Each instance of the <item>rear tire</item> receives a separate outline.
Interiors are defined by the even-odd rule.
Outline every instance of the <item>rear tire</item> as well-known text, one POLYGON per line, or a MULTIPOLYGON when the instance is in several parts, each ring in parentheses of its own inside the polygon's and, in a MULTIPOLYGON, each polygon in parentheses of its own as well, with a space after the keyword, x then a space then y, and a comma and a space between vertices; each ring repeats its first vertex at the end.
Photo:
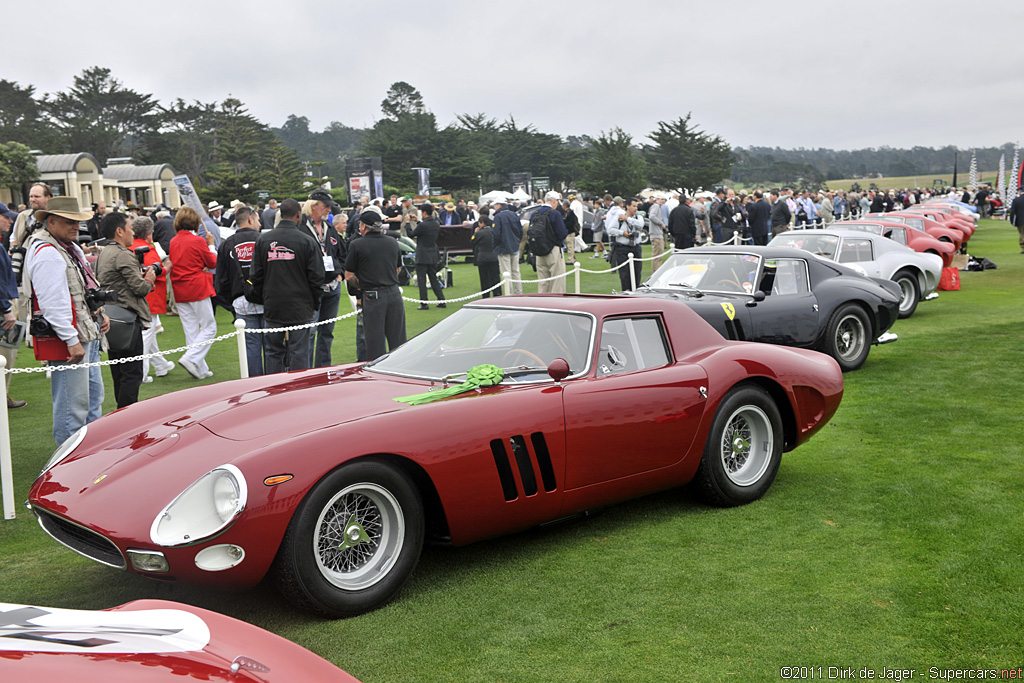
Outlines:
POLYGON ((903 319, 911 317, 915 311, 920 300, 920 292, 917 278, 913 273, 906 271, 900 271, 892 279, 900 286, 901 295, 898 318, 903 319))
POLYGON ((706 442, 701 462, 694 479, 697 492, 704 501, 717 506, 730 507, 749 503, 762 497, 772 484, 779 468, 783 447, 783 429, 780 413, 771 396, 762 388, 752 385, 745 385, 732 389, 719 405, 706 442))
POLYGON ((868 355, 871 343, 871 325, 865 312, 857 304, 848 303, 840 306, 833 314, 826 329, 825 352, 836 360, 844 372, 855 370, 862 366, 868 355))

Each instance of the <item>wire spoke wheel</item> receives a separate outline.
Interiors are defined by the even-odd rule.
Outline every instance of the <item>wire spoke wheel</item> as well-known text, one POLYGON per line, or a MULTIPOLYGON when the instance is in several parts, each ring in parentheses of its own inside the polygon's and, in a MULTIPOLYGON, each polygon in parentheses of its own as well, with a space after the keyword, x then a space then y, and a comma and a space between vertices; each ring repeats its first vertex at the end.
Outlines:
POLYGON ((726 476, 737 486, 749 486, 759 481, 771 462, 774 437, 771 421, 763 410, 754 405, 747 405, 736 410, 730 417, 722 436, 721 447, 722 462, 726 476))
POLYGON ((765 389, 751 385, 740 385, 729 392, 718 406, 694 481, 697 492, 708 503, 725 507, 747 504, 762 497, 771 485, 779 469, 784 442, 784 430, 778 406, 765 389))
POLYGON ((338 492, 322 509, 317 520, 313 540, 313 548, 318 568, 326 580, 335 586, 347 590, 359 590, 371 586, 386 576, 401 552, 405 536, 404 517, 400 503, 390 491, 376 484, 368 483, 356 483, 338 492))

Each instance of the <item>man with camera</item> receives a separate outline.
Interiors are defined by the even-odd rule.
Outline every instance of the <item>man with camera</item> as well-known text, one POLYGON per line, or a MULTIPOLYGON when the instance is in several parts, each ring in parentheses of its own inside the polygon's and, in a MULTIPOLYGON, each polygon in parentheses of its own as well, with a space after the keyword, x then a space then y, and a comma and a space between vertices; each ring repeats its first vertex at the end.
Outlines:
POLYGON ((81 211, 76 197, 56 197, 49 199, 46 209, 36 211, 35 218, 44 222, 44 229, 36 231, 27 242, 25 273, 32 300, 33 317, 30 331, 36 339, 36 356, 55 368, 50 377, 53 406, 53 435, 57 444, 61 444, 79 428, 101 416, 104 391, 99 367, 56 370, 59 366, 99 361, 100 341, 109 328, 109 321, 102 311, 102 297, 97 297, 98 283, 77 242, 79 223, 92 217, 91 212, 81 211), (56 343, 47 345, 54 353, 45 359, 38 339, 52 337, 56 343))
MULTIPOLYGON (((157 275, 163 271, 159 264, 147 267, 143 272, 141 265, 143 254, 136 255, 132 249, 135 236, 131 223, 123 213, 113 213, 105 215, 100 223, 101 235, 112 241, 101 250, 96 263, 96 272, 101 288, 116 291, 116 304, 138 316, 126 345, 116 342, 108 336, 110 360, 143 355, 143 328, 148 328, 151 321, 151 315, 146 297, 153 288, 157 275)), ((110 365, 117 407, 121 408, 137 402, 139 389, 143 380, 143 360, 134 361, 110 365)))
MULTIPOLYGON (((640 284, 642 280, 641 244, 640 240, 644 226, 643 218, 637 214, 638 206, 638 200, 634 197, 624 202, 625 210, 617 211, 610 211, 606 220, 606 231, 613 240, 613 261, 616 266, 628 261, 630 253, 634 258, 632 265, 636 283, 640 284)), ((628 264, 619 268, 620 284, 622 291, 628 291, 633 289, 632 280, 628 264)), ((623 200, 616 198, 616 208, 623 200)))

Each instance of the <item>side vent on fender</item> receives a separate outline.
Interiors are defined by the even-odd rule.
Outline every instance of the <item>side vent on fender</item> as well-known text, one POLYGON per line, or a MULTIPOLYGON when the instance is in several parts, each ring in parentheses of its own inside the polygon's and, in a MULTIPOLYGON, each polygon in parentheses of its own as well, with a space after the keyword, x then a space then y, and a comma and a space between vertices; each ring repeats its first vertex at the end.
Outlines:
POLYGON ((535 461, 539 471, 544 492, 555 492, 557 483, 549 452, 543 433, 535 432, 530 435, 529 443, 534 448, 532 458, 526 437, 522 435, 515 435, 506 440, 496 438, 489 443, 505 501, 512 501, 518 498, 519 492, 512 468, 506 443, 511 447, 512 456, 519 474, 525 496, 535 496, 538 492, 537 475, 533 465, 535 461))

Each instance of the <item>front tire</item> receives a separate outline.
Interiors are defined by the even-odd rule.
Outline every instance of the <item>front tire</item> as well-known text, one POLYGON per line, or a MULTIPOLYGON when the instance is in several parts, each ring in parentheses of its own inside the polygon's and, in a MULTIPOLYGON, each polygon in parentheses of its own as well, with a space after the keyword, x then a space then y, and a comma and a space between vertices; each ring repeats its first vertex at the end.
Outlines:
POLYGON ((863 365, 870 349, 871 337, 871 325, 865 312, 855 304, 848 303, 840 306, 833 314, 826 329, 825 352, 836 360, 844 372, 855 370, 863 365))
POLYGON ((905 271, 901 271, 894 276, 893 280, 900 286, 901 294, 898 317, 902 319, 908 318, 912 316, 916 309, 920 300, 920 292, 917 277, 912 273, 905 271))
POLYGON ((405 584, 419 560, 424 539, 424 521, 422 501, 415 486, 404 472, 382 461, 369 459, 345 465, 327 475, 311 489, 293 516, 275 561, 274 572, 279 586, 287 598, 328 617, 350 617, 376 609, 390 602, 405 584))
POLYGON ((706 442, 703 456, 694 480, 699 496, 710 504, 725 507, 742 505, 761 498, 772 484, 779 468, 783 447, 783 431, 780 413, 771 396, 761 387, 748 385, 733 389, 719 405, 706 442))

